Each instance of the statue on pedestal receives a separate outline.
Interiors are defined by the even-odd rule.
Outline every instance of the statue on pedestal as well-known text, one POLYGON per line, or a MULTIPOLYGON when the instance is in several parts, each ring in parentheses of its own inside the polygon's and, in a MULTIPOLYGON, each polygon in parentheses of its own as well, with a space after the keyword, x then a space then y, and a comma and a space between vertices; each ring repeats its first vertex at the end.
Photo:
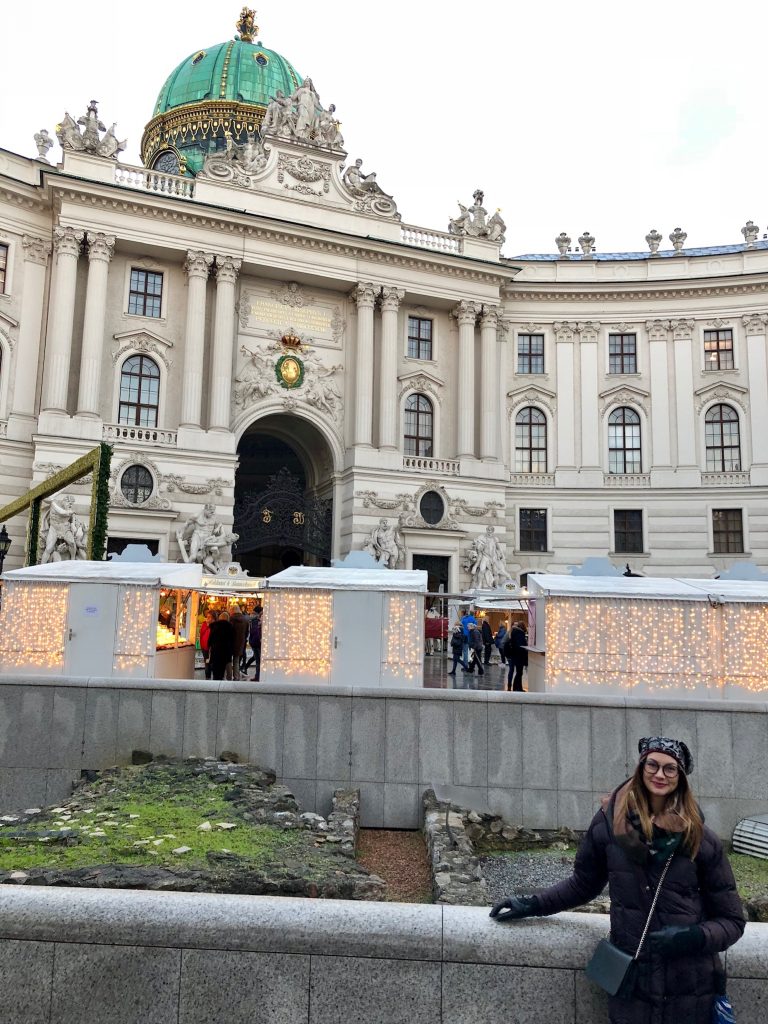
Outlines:
POLYGON ((387 520, 382 518, 377 526, 373 528, 368 539, 363 547, 363 551, 369 553, 384 567, 394 569, 399 564, 404 553, 404 542, 401 534, 394 526, 390 526, 387 520))
POLYGON ((48 152, 52 147, 54 143, 47 130, 44 128, 34 134, 34 140, 38 151, 38 155, 37 159, 41 161, 48 162, 47 156, 48 152))
POLYGON ((76 121, 66 112, 61 123, 56 126, 56 135, 63 150, 70 150, 116 160, 127 144, 126 140, 119 141, 115 133, 116 123, 108 131, 98 116, 97 102, 92 99, 85 114, 76 121), (105 133, 102 138, 100 131, 105 133), (82 133, 79 126, 83 128, 82 133))
POLYGON ((487 211, 483 206, 484 196, 484 191, 477 189, 473 195, 474 203, 470 208, 459 202, 460 212, 459 216, 449 220, 448 232, 455 235, 484 238, 501 243, 505 241, 506 224, 500 215, 500 208, 488 220, 487 211))
POLYGON ((214 518, 216 509, 212 503, 206 503, 197 515, 190 517, 181 530, 177 531, 176 535, 183 561, 187 563, 197 563, 202 565, 205 571, 214 575, 222 571, 232 560, 231 545, 239 538, 214 518))
POLYGON ((506 565, 504 552, 501 544, 496 536, 494 527, 489 525, 484 534, 474 539, 467 559, 465 563, 465 568, 471 575, 471 588, 480 590, 488 590, 497 588, 509 579, 509 575, 506 565))
POLYGON ((47 503, 42 514, 40 535, 44 540, 44 547, 40 560, 41 564, 64 560, 87 559, 87 543, 85 526, 73 510, 74 498, 70 495, 63 495, 60 499, 53 498, 47 503))

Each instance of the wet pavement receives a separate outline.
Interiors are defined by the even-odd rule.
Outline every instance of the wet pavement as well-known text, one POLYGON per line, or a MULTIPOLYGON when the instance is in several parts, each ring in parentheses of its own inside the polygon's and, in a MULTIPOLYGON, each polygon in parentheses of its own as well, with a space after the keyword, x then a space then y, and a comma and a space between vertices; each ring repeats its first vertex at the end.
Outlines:
MULTIPOLYGON (((423 683, 424 688, 462 689, 467 690, 505 690, 508 667, 501 664, 497 654, 493 656, 490 664, 483 666, 484 674, 479 677, 476 668, 473 673, 464 673, 459 663, 455 677, 448 674, 452 664, 452 658, 450 654, 437 653, 432 655, 425 655, 423 683)), ((527 688, 527 682, 524 675, 523 684, 527 688)))

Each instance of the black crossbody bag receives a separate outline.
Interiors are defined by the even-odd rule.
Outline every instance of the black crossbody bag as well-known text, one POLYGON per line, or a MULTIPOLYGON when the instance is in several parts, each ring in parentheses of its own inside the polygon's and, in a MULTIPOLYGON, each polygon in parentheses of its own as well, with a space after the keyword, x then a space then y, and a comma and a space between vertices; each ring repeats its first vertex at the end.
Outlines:
POLYGON ((666 862, 654 895, 652 903, 644 929, 634 957, 626 953, 605 938, 599 942, 592 957, 585 969, 586 976, 610 995, 623 999, 630 999, 634 990, 636 971, 636 963, 643 946, 664 880, 674 855, 672 853, 666 862))

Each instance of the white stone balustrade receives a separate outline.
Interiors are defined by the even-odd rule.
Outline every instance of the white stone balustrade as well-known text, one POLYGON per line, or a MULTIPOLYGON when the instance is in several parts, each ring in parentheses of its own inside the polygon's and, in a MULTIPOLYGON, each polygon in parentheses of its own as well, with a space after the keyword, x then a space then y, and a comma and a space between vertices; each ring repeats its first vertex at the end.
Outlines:
POLYGON ((750 473, 747 471, 726 471, 724 472, 706 472, 702 473, 701 480, 702 486, 716 486, 723 487, 746 486, 750 485, 750 473))
POLYGON ((651 479, 650 474, 646 473, 613 474, 609 473, 604 473, 604 486, 611 488, 641 488, 650 487, 651 483, 651 479))
POLYGON ((177 447, 177 432, 173 430, 117 424, 105 424, 103 430, 103 438, 105 442, 119 441, 168 447, 177 447))
POLYGON ((194 180, 183 176, 172 175, 146 169, 121 165, 116 165, 115 170, 115 183, 121 186, 184 198, 194 198, 194 180))
POLYGON ((421 248, 448 253, 461 254, 463 250, 463 242, 461 237, 447 233, 427 230, 422 228, 410 225, 401 225, 401 241, 406 244, 421 248))
POLYGON ((555 487, 555 473, 512 473, 510 476, 510 485, 523 488, 532 487, 555 487))
POLYGON ((450 475, 459 475, 460 465, 459 461, 435 458, 411 456, 403 456, 403 469, 412 471, 443 474, 450 475))

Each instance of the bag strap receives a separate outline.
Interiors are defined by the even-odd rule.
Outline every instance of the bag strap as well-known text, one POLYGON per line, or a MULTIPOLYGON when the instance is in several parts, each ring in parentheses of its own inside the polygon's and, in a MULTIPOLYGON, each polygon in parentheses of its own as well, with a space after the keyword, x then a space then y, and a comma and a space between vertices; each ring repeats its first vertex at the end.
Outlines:
POLYGON ((652 903, 638 947, 633 959, 637 960, 639 956, 647 934, 650 924, 662 887, 666 875, 674 856, 674 852, 668 857, 657 886, 652 903))

